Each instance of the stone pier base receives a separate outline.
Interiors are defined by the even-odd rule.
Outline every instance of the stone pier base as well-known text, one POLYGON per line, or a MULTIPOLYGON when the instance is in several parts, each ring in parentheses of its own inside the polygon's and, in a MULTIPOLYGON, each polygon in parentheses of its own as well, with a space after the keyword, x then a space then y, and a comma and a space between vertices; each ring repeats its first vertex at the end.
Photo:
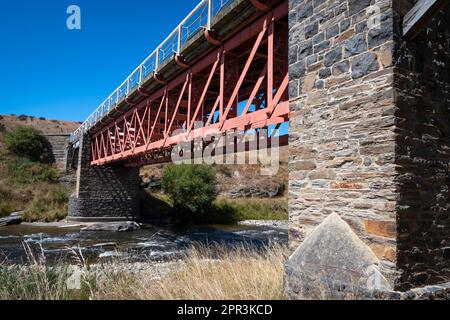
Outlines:
POLYGON ((73 221, 114 221, 133 220, 139 217, 139 169, 116 166, 109 166, 95 167, 90 165, 91 151, 89 138, 86 134, 80 142, 78 161, 77 176, 77 186, 75 194, 70 198, 69 205, 69 213, 68 220, 73 221))

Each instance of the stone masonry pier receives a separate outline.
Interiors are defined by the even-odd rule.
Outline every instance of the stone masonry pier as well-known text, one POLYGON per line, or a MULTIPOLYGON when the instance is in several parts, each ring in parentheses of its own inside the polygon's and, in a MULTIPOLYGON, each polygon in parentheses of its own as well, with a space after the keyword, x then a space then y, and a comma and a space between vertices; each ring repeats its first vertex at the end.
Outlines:
POLYGON ((81 140, 78 151, 77 176, 77 184, 75 194, 70 198, 69 205, 69 221, 110 221, 133 220, 139 216, 139 169, 119 166, 109 166, 95 167, 90 165, 91 157, 91 147, 89 135, 85 134, 81 140))
MULTIPOLYGON (((327 275, 354 271, 364 277, 364 270, 342 270, 338 259, 344 254, 357 261, 361 256, 350 256, 345 251, 363 247, 350 233, 354 233, 363 242, 372 261, 391 290, 404 290, 447 282, 450 278, 450 29, 450 10, 448 6, 424 27, 418 37, 410 41, 404 40, 402 32, 403 17, 417 1, 379 0, 290 0, 289 28, 290 100, 290 157, 289 208, 292 246, 305 242, 316 227, 332 214, 337 214, 350 228, 345 238, 350 247, 341 247, 334 241, 322 252, 317 251, 314 272, 326 271, 327 275), (326 258, 335 255, 335 260, 326 258)), ((294 282, 305 269, 297 263, 304 263, 310 248, 306 245, 299 249, 288 264, 286 282, 291 298, 301 298, 307 284, 294 282)), ((334 231, 333 221, 327 221, 327 230, 334 231)), ((355 262, 354 265, 369 267, 355 262)))

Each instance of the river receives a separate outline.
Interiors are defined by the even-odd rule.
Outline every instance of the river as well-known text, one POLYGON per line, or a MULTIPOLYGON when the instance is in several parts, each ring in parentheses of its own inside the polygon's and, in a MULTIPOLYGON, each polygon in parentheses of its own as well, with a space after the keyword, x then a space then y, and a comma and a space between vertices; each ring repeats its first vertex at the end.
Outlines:
POLYGON ((82 254, 88 261, 93 263, 113 257, 131 262, 150 261, 165 261, 183 256, 187 248, 195 244, 211 245, 220 244, 231 247, 238 245, 261 248, 270 243, 287 244, 288 239, 287 230, 254 226, 227 226, 219 225, 172 227, 158 227, 145 224, 141 230, 123 233, 103 232, 80 232, 81 227, 74 227, 64 228, 53 226, 39 226, 23 224, 18 226, 0 227, 0 262, 5 261, 9 263, 21 264, 27 262, 29 258, 25 249, 29 247, 36 256, 45 256, 46 261, 51 262, 72 259, 75 251, 82 254))

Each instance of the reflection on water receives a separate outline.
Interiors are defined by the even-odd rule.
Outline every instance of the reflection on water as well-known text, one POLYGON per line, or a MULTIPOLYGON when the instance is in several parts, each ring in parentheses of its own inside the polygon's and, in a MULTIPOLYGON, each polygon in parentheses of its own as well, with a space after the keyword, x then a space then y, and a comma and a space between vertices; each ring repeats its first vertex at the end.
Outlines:
POLYGON ((9 263, 22 263, 28 260, 24 247, 28 246, 37 254, 43 252, 48 262, 63 259, 70 259, 73 255, 73 251, 82 252, 83 256, 92 262, 111 257, 117 257, 132 261, 152 260, 159 261, 181 257, 188 246, 198 243, 209 245, 219 244, 229 246, 244 244, 253 247, 259 248, 270 243, 287 243, 287 231, 267 228, 234 226, 199 226, 160 228, 149 225, 144 226, 142 230, 126 233, 98 232, 80 232, 79 228, 66 229, 54 227, 38 227, 26 225, 17 225, 19 226, 0 227, 0 262, 6 258, 9 263))

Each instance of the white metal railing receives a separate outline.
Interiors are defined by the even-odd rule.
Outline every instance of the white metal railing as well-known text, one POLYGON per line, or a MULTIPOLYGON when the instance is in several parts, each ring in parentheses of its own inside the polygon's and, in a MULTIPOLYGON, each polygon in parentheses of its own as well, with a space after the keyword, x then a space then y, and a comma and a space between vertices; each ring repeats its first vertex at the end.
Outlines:
POLYGON ((79 140, 82 135, 110 112, 116 108, 118 104, 128 97, 132 93, 153 73, 157 73, 161 66, 168 60, 174 58, 175 54, 180 54, 185 43, 194 36, 202 29, 211 29, 212 19, 216 16, 225 8, 232 4, 235 0, 202 0, 197 6, 174 30, 130 75, 88 118, 71 136, 71 142, 73 143, 79 140))

